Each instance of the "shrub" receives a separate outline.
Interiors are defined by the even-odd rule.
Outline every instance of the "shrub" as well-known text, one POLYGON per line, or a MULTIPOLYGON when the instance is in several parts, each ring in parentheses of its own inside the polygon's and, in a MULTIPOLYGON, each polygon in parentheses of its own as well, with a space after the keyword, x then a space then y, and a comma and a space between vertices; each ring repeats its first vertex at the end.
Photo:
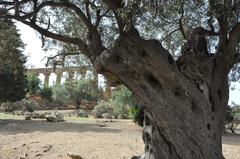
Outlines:
POLYGON ((144 116, 144 109, 140 106, 137 105, 133 107, 130 109, 130 116, 134 121, 136 123, 141 126, 143 126, 144 116))
POLYGON ((5 112, 11 112, 18 109, 17 108, 17 107, 15 103, 13 102, 6 102, 1 104, 1 109, 5 112))
POLYGON ((95 106, 93 112, 97 118, 102 117, 102 114, 106 113, 113 114, 113 108, 111 104, 111 102, 107 101, 103 101, 103 100, 99 102, 97 106, 95 106))
POLYGON ((127 118, 131 118, 130 113, 131 108, 137 105, 137 102, 130 90, 126 87, 122 85, 116 89, 113 93, 111 101, 114 109, 113 114, 116 117, 114 118, 119 118, 123 119, 127 118))
POLYGON ((53 96, 54 102, 55 102, 60 105, 64 105, 69 102, 69 95, 66 89, 65 85, 56 85, 52 87, 53 92, 53 96))
POLYGON ((32 112, 38 107, 39 107, 38 103, 37 102, 33 100, 29 100, 23 99, 23 100, 16 102, 15 101, 15 105, 16 105, 18 110, 32 112))
POLYGON ((53 91, 51 87, 48 87, 46 86, 42 88, 40 92, 40 96, 45 99, 50 100, 52 99, 53 91))
POLYGON ((33 75, 27 75, 27 94, 30 96, 37 94, 41 89, 40 90, 40 85, 41 81, 40 80, 37 76, 33 75))

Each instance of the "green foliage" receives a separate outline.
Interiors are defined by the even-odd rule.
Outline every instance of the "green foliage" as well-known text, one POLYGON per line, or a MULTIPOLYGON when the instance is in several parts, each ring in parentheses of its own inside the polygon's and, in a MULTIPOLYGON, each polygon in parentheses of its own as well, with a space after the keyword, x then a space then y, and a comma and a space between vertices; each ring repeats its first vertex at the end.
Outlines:
POLYGON ((6 102, 1 104, 1 109, 5 112, 11 112, 18 109, 17 108, 17 107, 14 102, 6 102))
POLYGON ((37 76, 33 75, 27 75, 27 92, 29 96, 37 94, 41 90, 40 85, 41 81, 40 80, 37 76))
POLYGON ((33 100, 27 100, 25 99, 21 100, 21 101, 17 103, 18 107, 18 110, 20 106, 22 110, 23 111, 34 112, 34 110, 38 107, 39 107, 38 103, 37 102, 33 100))
POLYGON ((238 115, 240 114, 240 106, 236 105, 232 107, 230 106, 228 106, 225 118, 225 122, 226 128, 230 129, 232 133, 235 133, 235 130, 240 123, 240 119, 238 115))
POLYGON ((140 108, 138 108, 138 104, 139 105, 137 101, 134 97, 132 93, 128 89, 128 88, 122 85, 118 87, 117 87, 112 96, 110 100, 106 101, 100 101, 96 107, 94 108, 94 112, 96 116, 99 116, 104 113, 108 113, 112 115, 116 118, 124 119, 129 118, 133 118, 137 123, 138 121, 139 116, 140 118, 141 112, 140 108))
POLYGON ((129 115, 130 109, 138 104, 132 93, 130 92, 128 88, 122 85, 118 87, 113 93, 111 101, 112 104, 114 109, 113 114, 116 118, 127 118, 131 117, 129 115))
POLYGON ((15 110, 27 111, 32 112, 39 106, 38 103, 32 100, 28 100, 24 99, 23 100, 16 102, 10 102, 2 103, 1 105, 1 109, 5 111, 6 112, 11 112, 15 110))
POLYGON ((42 88, 40 92, 40 96, 45 99, 50 100, 52 100, 53 92, 52 88, 50 87, 45 86, 45 87, 42 88))
POLYGON ((140 125, 141 126, 143 126, 144 117, 144 113, 143 108, 138 105, 135 106, 130 109, 130 116, 134 121, 136 123, 140 125))
POLYGON ((103 101, 103 100, 99 102, 97 106, 95 106, 93 112, 97 118, 99 117, 103 117, 101 116, 104 112, 105 113, 113 114, 114 109, 112 105, 111 105, 112 103, 108 101, 103 101))
POLYGON ((97 101, 98 97, 98 93, 96 88, 95 85, 94 81, 87 79, 81 79, 79 80, 69 81, 65 83, 62 85, 57 85, 53 86, 53 98, 55 102, 61 105, 63 105, 69 103, 74 103, 74 104, 78 110, 80 107, 80 105, 83 100, 90 101, 97 101))
POLYGON ((65 83, 65 88, 68 95, 69 100, 74 102, 75 105, 78 110, 80 107, 80 105, 83 100, 90 101, 96 101, 97 99, 97 91, 94 84, 92 80, 86 79, 80 79, 82 80, 74 81, 70 81, 65 83))
POLYGON ((234 118, 240 119, 240 105, 236 105, 232 107, 232 111, 234 118))
POLYGON ((0 19, 0 80, 0 102, 11 101, 17 101, 25 97, 27 83, 26 82, 25 69, 24 65, 26 61, 26 57, 22 54, 23 44, 20 38, 20 36, 17 32, 16 28, 10 20, 6 20, 0 19))
POLYGON ((69 95, 67 90, 66 89, 65 85, 56 85, 52 87, 53 92, 53 96, 54 102, 55 102, 60 105, 63 105, 69 102, 70 101, 69 99, 69 95))

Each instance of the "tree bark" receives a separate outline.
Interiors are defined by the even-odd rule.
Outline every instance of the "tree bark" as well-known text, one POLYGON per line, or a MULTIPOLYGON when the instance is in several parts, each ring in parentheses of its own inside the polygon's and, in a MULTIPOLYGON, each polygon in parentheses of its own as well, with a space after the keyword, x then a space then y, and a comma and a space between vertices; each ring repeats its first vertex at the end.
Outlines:
POLYGON ((176 62, 170 54, 164 49, 159 41, 155 40, 144 40, 137 36, 126 36, 122 35, 116 42, 114 47, 103 52, 100 59, 101 63, 108 72, 117 76, 121 82, 125 84, 141 101, 145 107, 145 117, 143 134, 143 138, 145 145, 145 159, 219 159, 224 158, 222 154, 222 144, 221 139, 224 128, 224 119, 228 98, 228 77, 229 67, 223 65, 219 62, 220 57, 216 56, 212 57, 207 55, 202 56, 193 54, 183 56, 176 62))

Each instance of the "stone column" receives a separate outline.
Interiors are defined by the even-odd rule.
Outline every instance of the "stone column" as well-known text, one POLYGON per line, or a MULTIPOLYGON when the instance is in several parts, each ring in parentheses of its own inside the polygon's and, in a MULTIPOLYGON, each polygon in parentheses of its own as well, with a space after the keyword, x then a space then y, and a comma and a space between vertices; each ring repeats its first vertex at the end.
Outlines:
POLYGON ((111 88, 107 80, 106 82, 105 89, 105 93, 104 93, 106 98, 109 99, 111 97, 112 91, 111 93, 111 88))
POLYGON ((44 80, 44 86, 47 87, 49 86, 49 78, 51 74, 52 73, 43 73, 45 77, 44 80))
POLYGON ((56 72, 56 85, 61 85, 62 72, 61 71, 57 71, 59 72, 56 72))

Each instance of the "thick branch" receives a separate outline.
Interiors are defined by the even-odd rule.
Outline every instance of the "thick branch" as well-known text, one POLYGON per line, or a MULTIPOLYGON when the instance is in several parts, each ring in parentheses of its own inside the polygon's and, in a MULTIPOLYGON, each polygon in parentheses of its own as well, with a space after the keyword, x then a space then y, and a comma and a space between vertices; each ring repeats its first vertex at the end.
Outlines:
MULTIPOLYGON (((5 1, 0 1, 0 5, 14 5, 14 0, 13 2, 5 1)), ((31 1, 32 0, 23 0, 18 2, 19 4, 23 4, 31 1)))
POLYGON ((47 37, 61 41, 67 43, 69 43, 77 45, 83 54, 87 55, 88 53, 87 45, 83 42, 84 41, 78 38, 74 38, 64 35, 62 35, 50 32, 49 30, 41 28, 41 27, 33 23, 26 21, 24 21, 20 19, 15 18, 15 19, 20 21, 25 24, 36 30, 41 34, 47 37))
POLYGON ((240 22, 238 22, 233 28, 230 33, 228 43, 228 48, 234 49, 238 43, 240 38, 240 22))
POLYGON ((120 34, 123 33, 124 27, 124 23, 119 15, 118 16, 117 10, 123 7, 122 2, 122 0, 113 0, 115 1, 109 0, 103 0, 103 2, 107 4, 108 7, 112 10, 115 15, 118 25, 120 32, 120 34))

